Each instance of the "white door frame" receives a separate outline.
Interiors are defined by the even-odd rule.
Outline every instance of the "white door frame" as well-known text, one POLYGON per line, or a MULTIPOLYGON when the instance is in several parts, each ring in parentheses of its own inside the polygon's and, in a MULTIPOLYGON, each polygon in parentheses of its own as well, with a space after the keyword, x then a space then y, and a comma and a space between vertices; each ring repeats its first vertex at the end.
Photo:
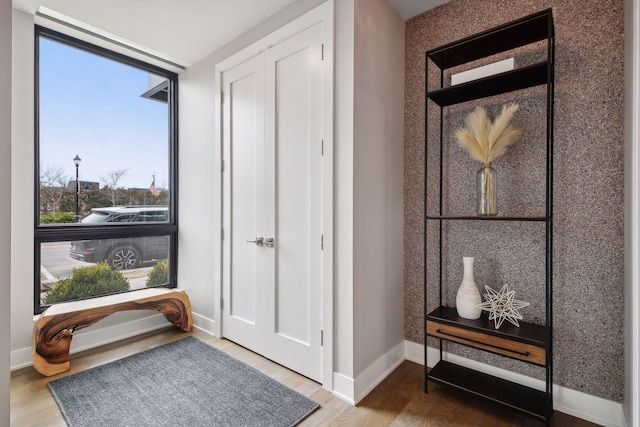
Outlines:
POLYGON ((334 128, 333 124, 334 98, 334 0, 329 0, 267 36, 217 64, 215 68, 215 91, 216 101, 215 121, 216 125, 214 166, 220 173, 216 174, 214 185, 219 194, 218 207, 215 211, 213 221, 215 227, 214 234, 215 243, 214 266, 216 270, 214 288, 214 301, 218 308, 215 312, 214 335, 222 337, 222 318, 220 309, 222 300, 223 272, 222 252, 223 248, 223 211, 228 201, 223 199, 222 175, 224 168, 222 161, 222 138, 221 77, 223 72, 263 52, 272 46, 320 22, 323 27, 324 70, 323 75, 323 164, 322 226, 324 238, 323 245, 322 320, 323 336, 322 359, 322 386, 327 390, 333 390, 333 300, 334 264, 333 260, 334 230, 333 214, 334 210, 334 155, 333 142, 334 128))

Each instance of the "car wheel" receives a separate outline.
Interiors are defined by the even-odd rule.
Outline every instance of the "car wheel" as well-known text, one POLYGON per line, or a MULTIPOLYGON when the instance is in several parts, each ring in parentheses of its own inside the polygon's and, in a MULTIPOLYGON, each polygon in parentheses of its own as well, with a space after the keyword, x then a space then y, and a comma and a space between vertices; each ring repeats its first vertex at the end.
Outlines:
POLYGON ((117 270, 125 270, 134 268, 138 267, 141 263, 140 256, 139 252, 134 248, 130 246, 126 246, 124 247, 118 247, 111 251, 111 252, 107 259, 109 266, 117 270))

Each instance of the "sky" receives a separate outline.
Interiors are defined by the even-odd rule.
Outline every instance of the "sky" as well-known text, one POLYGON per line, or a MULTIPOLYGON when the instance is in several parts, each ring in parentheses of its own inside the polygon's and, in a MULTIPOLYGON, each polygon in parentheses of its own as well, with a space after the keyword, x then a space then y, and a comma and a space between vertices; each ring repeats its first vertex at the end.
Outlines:
POLYGON ((41 173, 46 170, 59 169, 63 171, 68 181, 75 180, 75 166, 73 160, 77 154, 81 159, 79 170, 79 180, 103 183, 101 179, 120 169, 128 169, 118 183, 118 187, 131 188, 149 188, 155 175, 155 188, 168 188, 168 104, 140 97, 148 88, 148 73, 126 65, 55 42, 40 38, 40 163, 41 173))

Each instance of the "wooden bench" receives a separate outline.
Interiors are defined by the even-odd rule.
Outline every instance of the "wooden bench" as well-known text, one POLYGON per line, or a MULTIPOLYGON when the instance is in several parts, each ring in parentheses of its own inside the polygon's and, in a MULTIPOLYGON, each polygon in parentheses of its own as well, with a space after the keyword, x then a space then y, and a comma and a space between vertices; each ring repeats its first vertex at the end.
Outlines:
POLYGON ((49 376, 64 372, 70 369, 69 352, 72 338, 75 331, 90 326, 116 312, 135 310, 154 310, 159 311, 172 323, 183 331, 191 331, 193 326, 191 308, 189 298, 185 293, 165 288, 150 288, 131 292, 53 305, 43 312, 35 323, 32 338, 32 355, 34 368, 45 376, 49 376))

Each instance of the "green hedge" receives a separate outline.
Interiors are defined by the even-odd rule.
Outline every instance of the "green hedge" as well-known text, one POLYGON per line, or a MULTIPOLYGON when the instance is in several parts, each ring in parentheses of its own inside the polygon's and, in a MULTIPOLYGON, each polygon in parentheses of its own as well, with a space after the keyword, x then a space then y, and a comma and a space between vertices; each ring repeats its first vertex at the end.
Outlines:
POLYGON ((84 268, 74 269, 73 274, 71 278, 61 279, 55 284, 52 290, 48 292, 44 299, 44 304, 47 305, 97 296, 127 291, 130 289, 128 280, 123 276, 121 272, 113 270, 108 266, 106 262, 102 262, 93 266, 84 268))
POLYGON ((75 214, 68 212, 56 212, 40 216, 40 224, 50 224, 71 223, 75 223, 75 214))
POLYGON ((164 260, 156 264, 148 275, 146 286, 151 287, 159 286, 167 284, 168 280, 168 260, 164 260))

